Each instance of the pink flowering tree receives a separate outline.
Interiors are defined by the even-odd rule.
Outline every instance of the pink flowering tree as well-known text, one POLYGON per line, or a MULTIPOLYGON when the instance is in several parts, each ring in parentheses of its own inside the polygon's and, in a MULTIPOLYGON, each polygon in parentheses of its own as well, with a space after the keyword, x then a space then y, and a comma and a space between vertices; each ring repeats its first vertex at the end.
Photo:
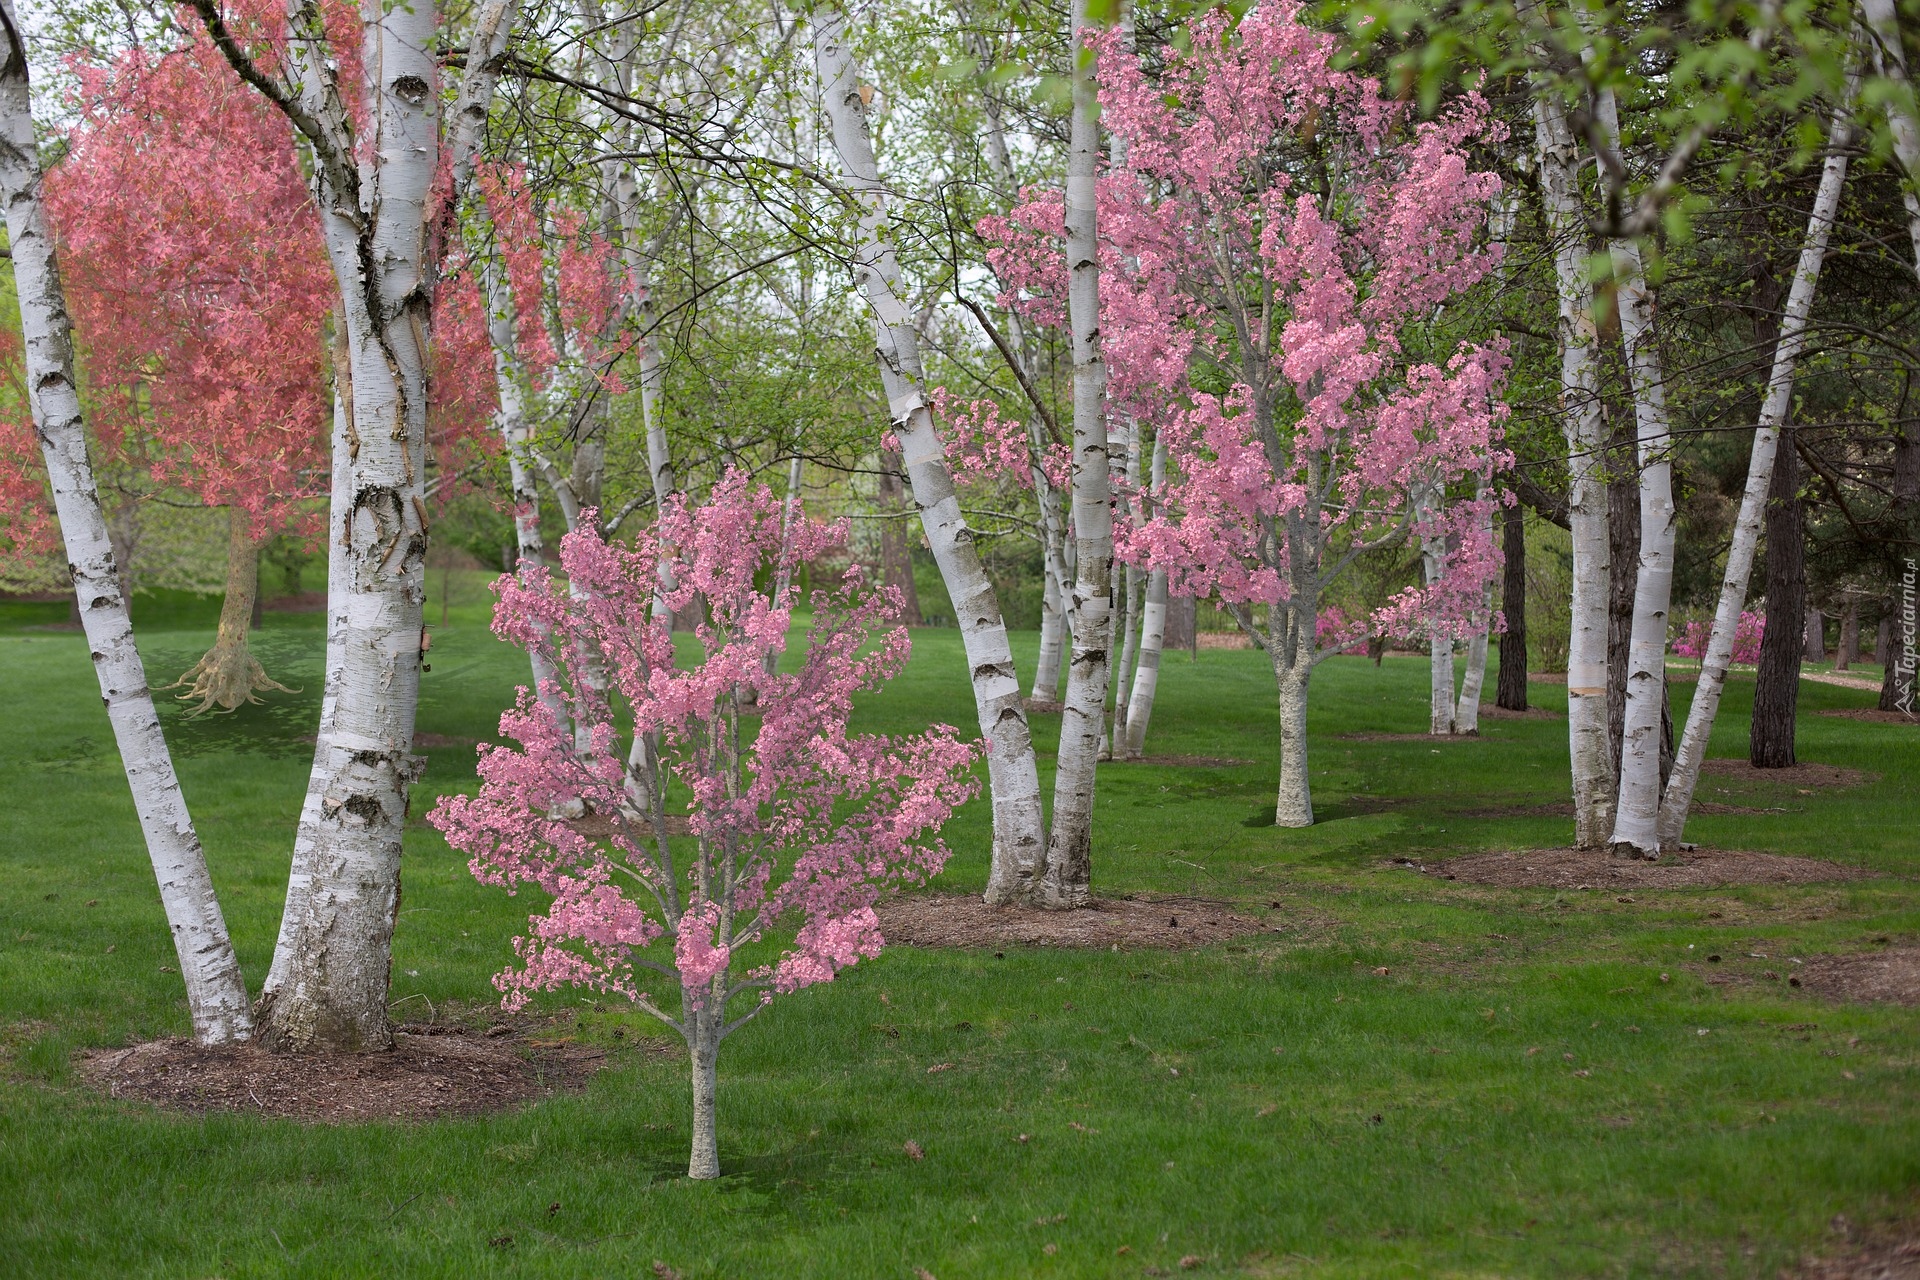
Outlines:
POLYGON ((499 726, 519 747, 482 747, 479 795, 443 798, 430 817, 482 882, 551 896, 515 945, 520 963, 494 979, 510 1009, 536 991, 577 984, 626 998, 681 1033, 691 1053, 694 1111, 690 1177, 718 1176, 714 1099, 720 1042, 780 995, 825 981, 883 946, 873 905, 882 886, 930 878, 949 856, 936 833, 953 810, 974 794, 974 748, 944 724, 909 739, 849 733, 853 695, 879 687, 901 670, 910 647, 892 591, 870 589, 855 567, 831 590, 814 593, 808 645, 791 672, 770 671, 767 656, 783 654, 797 594, 785 569, 839 545, 846 530, 796 518, 783 541, 779 501, 731 472, 700 507, 676 496, 629 548, 605 543, 589 518, 561 542, 561 568, 575 591, 535 565, 497 581, 496 634, 543 657, 554 678, 542 692, 525 689, 499 726), (653 606, 670 569, 669 607, 683 615, 704 603, 695 661, 678 668, 666 619, 653 606), (616 742, 631 733, 648 735, 656 748, 631 760, 616 742), (591 748, 580 751, 556 704, 587 730, 591 748), (751 697, 759 727, 742 715, 751 697))
MULTIPOLYGON (((1295 5, 1262 5, 1236 24, 1218 9, 1193 21, 1187 48, 1168 46, 1152 75, 1110 35, 1099 54, 1103 122, 1122 144, 1123 163, 1100 177, 1101 321, 1112 409, 1151 424, 1168 445, 1168 484, 1143 520, 1115 523, 1120 558, 1168 572, 1172 591, 1216 597, 1272 660, 1282 716, 1278 824, 1312 823, 1304 729, 1312 668, 1373 629, 1393 633, 1484 626, 1487 585, 1499 562, 1488 531, 1486 480, 1505 465, 1498 397, 1506 360, 1499 342, 1423 352, 1437 309, 1484 278, 1499 259, 1482 230, 1499 179, 1470 168, 1464 147, 1500 133, 1479 98, 1469 96, 1437 120, 1416 124, 1369 79, 1334 69, 1335 39, 1298 23, 1295 5), (1336 635, 1319 626, 1320 600, 1360 555, 1416 538, 1439 551, 1438 573, 1336 635)), ((1064 323, 1067 276, 1059 247, 1065 219, 1061 193, 1034 191, 1008 217, 981 224, 1009 304, 1047 325, 1064 323)))

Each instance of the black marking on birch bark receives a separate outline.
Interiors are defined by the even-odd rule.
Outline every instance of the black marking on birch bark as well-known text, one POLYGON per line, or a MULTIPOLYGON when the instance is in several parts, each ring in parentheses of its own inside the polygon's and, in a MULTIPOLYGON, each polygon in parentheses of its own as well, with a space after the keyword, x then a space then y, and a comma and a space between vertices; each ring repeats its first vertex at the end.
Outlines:
POLYGON ((423 105, 429 93, 429 86, 425 80, 417 76, 407 74, 398 77, 391 83, 391 90, 395 96, 410 106, 417 108, 423 105))
MULTIPOLYGON (((974 666, 972 673, 973 679, 977 680, 999 674, 1012 675, 1008 665, 1004 663, 990 663, 974 666)), ((986 625, 986 620, 982 620, 981 625, 986 625)))

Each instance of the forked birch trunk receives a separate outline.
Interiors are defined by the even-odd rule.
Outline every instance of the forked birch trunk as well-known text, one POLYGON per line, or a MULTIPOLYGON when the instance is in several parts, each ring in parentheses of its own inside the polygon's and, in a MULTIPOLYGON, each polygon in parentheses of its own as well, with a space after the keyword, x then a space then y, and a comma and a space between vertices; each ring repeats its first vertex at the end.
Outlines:
MULTIPOLYGON (((1667 705, 1665 658, 1675 557, 1676 513, 1672 492, 1670 419, 1665 397, 1664 365, 1657 343, 1654 308, 1638 243, 1630 239, 1614 240, 1611 251, 1621 335, 1633 392, 1638 462, 1639 547, 1628 652, 1625 710, 1618 772, 1619 786, 1611 844, 1616 856, 1657 856, 1660 845, 1657 829, 1662 783, 1663 716, 1667 705)), ((1611 146, 1619 139, 1617 108, 1611 91, 1602 92, 1599 119, 1611 146)))
POLYGON ((899 266, 890 239, 886 186, 880 178, 844 17, 837 9, 824 5, 813 14, 816 66, 842 172, 860 204, 860 243, 855 257, 853 277, 875 314, 876 356, 910 483, 932 554, 951 598, 966 653, 981 732, 986 741, 994 830, 993 862, 986 895, 989 902, 1004 903, 1028 898, 1041 868, 1045 837, 1037 765, 1008 636, 993 587, 958 502, 944 450, 926 398, 918 335, 898 291, 899 266))
POLYGON ((1686 724, 1660 807, 1657 829, 1660 849, 1672 850, 1680 843, 1724 687, 1736 628, 1743 608, 1773 472, 1781 427, 1790 412, 1794 377, 1826 248, 1838 209, 1847 170, 1856 77, 1850 73, 1843 100, 1834 112, 1828 149, 1802 249, 1780 323, 1774 360, 1753 443, 1747 479, 1734 529, 1712 629, 1686 724))
MULTIPOLYGON (((1132 759, 1141 757, 1157 691, 1157 682, 1165 638, 1168 602, 1168 579, 1164 569, 1152 569, 1148 573, 1137 666, 1134 671, 1123 756, 1132 759)), ((1150 472, 1150 494, 1157 499, 1165 489, 1166 447, 1164 435, 1156 432, 1150 472)))
MULTIPOLYGON (((1920 124, 1902 99, 1888 97, 1886 107, 1893 150, 1908 180, 1902 186, 1902 197, 1906 211, 1916 273, 1920 275, 1920 124)), ((1883 76, 1904 86, 1910 84, 1895 0, 1860 0, 1862 12, 1872 33, 1871 43, 1877 68, 1883 76)))
POLYGON ((1100 304, 1095 192, 1099 155, 1097 103, 1092 52, 1083 41, 1091 33, 1086 0, 1073 0, 1071 8, 1072 109, 1065 197, 1066 252, 1073 375, 1073 532, 1076 545, 1076 574, 1068 608, 1073 622, 1072 648, 1058 754, 1052 826, 1038 904, 1055 910, 1084 906, 1090 897, 1092 827, 1096 773, 1111 666, 1113 549, 1110 471, 1106 418, 1106 371, 1100 347, 1100 304))
POLYGON ((1586 223, 1579 185, 1580 150, 1564 108, 1549 85, 1536 85, 1534 107, 1541 196, 1547 232, 1553 246, 1561 355, 1560 404, 1569 457, 1569 520, 1572 554, 1571 618, 1568 660, 1568 727, 1577 848, 1600 848, 1612 830, 1614 768, 1610 757, 1607 703, 1607 629, 1610 558, 1606 492, 1601 463, 1605 443, 1598 391, 1596 356, 1597 333, 1587 269, 1586 223))
MULTIPOLYGON (((436 5, 424 3, 384 11, 365 31, 378 79, 367 87, 380 141, 376 149, 357 148, 349 120, 311 44, 294 48, 300 83, 282 87, 253 67, 251 78, 299 123, 315 153, 322 234, 340 289, 351 386, 346 427, 348 501, 338 536, 345 543, 339 574, 329 580, 330 607, 344 612, 337 695, 316 768, 319 796, 303 907, 282 936, 290 955, 275 964, 282 982, 261 997, 261 1037, 270 1047, 288 1051, 366 1051, 391 1047, 386 1001, 400 888, 399 863, 410 789, 421 762, 411 751, 423 645, 427 369, 434 264, 426 259, 435 175, 442 160, 436 5)), ((515 12, 510 0, 490 0, 475 12, 468 66, 451 114, 447 152, 457 191, 469 170, 515 12)), ((229 43, 222 51, 243 62, 245 53, 229 43)))
POLYGON ((7 40, 0 72, 0 196, 5 202, 12 266, 22 325, 29 406, 50 481, 86 640, 153 867, 184 984, 195 1043, 215 1046, 249 1038, 253 1028, 245 984, 169 753, 138 651, 91 465, 73 365, 71 325, 41 197, 41 173, 32 110, 26 46, 12 0, 0 0, 7 40))

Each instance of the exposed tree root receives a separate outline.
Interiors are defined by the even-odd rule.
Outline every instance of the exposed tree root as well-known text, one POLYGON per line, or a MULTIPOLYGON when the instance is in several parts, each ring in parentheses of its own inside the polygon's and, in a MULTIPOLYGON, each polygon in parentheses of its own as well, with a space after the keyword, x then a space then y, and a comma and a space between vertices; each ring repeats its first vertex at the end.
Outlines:
POLYGON ((230 511, 230 538, 226 588, 215 646, 167 689, 186 688, 178 699, 198 703, 187 712, 190 717, 204 714, 217 707, 228 714, 245 703, 261 703, 259 693, 267 691, 298 692, 271 679, 248 649, 248 633, 258 585, 258 545, 252 537, 249 517, 239 507, 230 511))

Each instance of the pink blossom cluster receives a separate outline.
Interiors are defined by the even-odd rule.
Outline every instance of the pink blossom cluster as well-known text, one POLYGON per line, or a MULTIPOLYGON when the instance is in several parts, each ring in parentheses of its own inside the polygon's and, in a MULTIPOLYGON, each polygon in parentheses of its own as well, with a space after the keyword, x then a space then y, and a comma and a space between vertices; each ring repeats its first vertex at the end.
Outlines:
MULTIPOLYGON (((1096 40, 1103 122, 1124 145, 1125 164, 1100 176, 1101 322, 1112 406, 1163 434, 1172 466, 1167 495, 1146 519, 1116 522, 1116 553, 1129 562, 1167 569, 1173 590, 1242 605, 1277 603, 1326 588, 1352 550, 1412 536, 1446 541, 1446 574, 1431 587, 1411 588, 1368 621, 1375 630, 1464 630, 1485 620, 1485 590, 1500 561, 1484 520, 1493 499, 1468 497, 1511 460, 1500 444, 1506 409, 1499 397, 1508 361, 1500 339, 1417 360, 1406 352, 1406 332, 1493 270, 1500 253, 1480 236, 1499 178, 1470 168, 1466 147, 1503 135, 1484 102, 1471 94, 1434 121, 1411 123, 1373 80, 1334 68, 1335 40, 1298 22, 1296 5, 1264 3, 1236 24, 1221 9, 1202 14, 1153 75, 1111 33, 1096 40), (1305 178, 1309 143, 1340 176, 1329 195, 1305 178)), ((1004 291, 1000 301, 1046 326, 1064 322, 1063 196, 1032 189, 1011 213, 979 224, 1004 291)))
POLYGON ((1316 621, 1316 643, 1322 650, 1352 656, 1367 656, 1368 623, 1365 617, 1351 618, 1339 606, 1326 606, 1319 611, 1316 621))
MULTIPOLYGON (((1758 664, 1765 630, 1765 617, 1763 613, 1743 611, 1735 630, 1730 661, 1742 664, 1758 664)), ((1688 621, 1673 646, 1676 655, 1703 660, 1711 637, 1712 619, 1688 621)))
POLYGON ((534 991, 571 983, 625 996, 677 1024, 642 986, 646 971, 672 979, 685 1010, 720 1007, 739 992, 758 991, 760 1000, 827 980, 883 944, 873 907, 883 886, 922 881, 938 872, 949 854, 936 832, 975 791, 976 748, 944 724, 907 738, 850 733, 854 695, 883 685, 901 670, 910 649, 894 592, 869 588, 857 566, 811 600, 812 622, 804 651, 773 672, 764 659, 784 655, 798 594, 785 571, 843 543, 846 529, 796 517, 783 533, 779 502, 732 471, 699 506, 678 497, 628 546, 607 544, 588 519, 560 545, 562 581, 536 566, 496 582, 495 632, 543 656, 560 675, 543 690, 522 689, 500 732, 520 745, 481 747, 478 795, 445 797, 429 817, 485 884, 541 889, 552 901, 515 943, 520 965, 495 979, 511 1007, 534 991), (655 599, 682 616, 703 607, 694 660, 678 666, 667 617, 655 599), (591 749, 579 751, 567 719, 590 728, 591 749), (795 925, 793 944, 780 949, 768 932, 795 925), (764 962, 744 968, 741 953, 757 947, 764 962), (629 754, 635 734, 650 748, 629 754))

